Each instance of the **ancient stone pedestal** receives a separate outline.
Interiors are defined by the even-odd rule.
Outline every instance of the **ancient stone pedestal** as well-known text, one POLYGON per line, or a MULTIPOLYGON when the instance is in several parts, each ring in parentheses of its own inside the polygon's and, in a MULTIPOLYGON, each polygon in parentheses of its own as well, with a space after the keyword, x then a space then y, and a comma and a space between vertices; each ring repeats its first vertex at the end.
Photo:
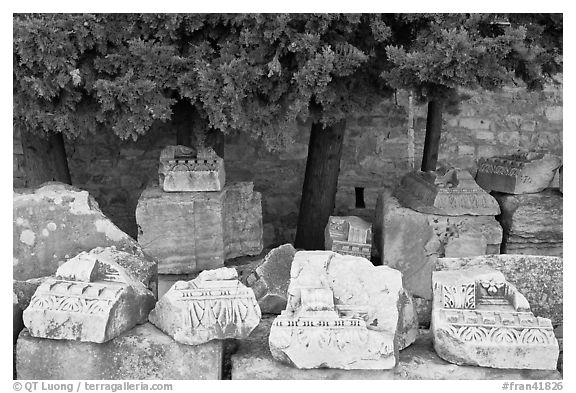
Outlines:
POLYGON ((452 363, 497 368, 556 370, 559 348, 549 319, 534 316, 527 301, 514 286, 506 281, 502 273, 486 267, 461 270, 440 271, 434 272, 432 277, 434 293, 431 330, 434 338, 434 348, 440 357, 452 363))
POLYGON ((163 149, 160 156, 159 175, 159 183, 164 192, 220 191, 224 187, 225 181, 225 172, 223 159, 219 157, 211 148, 204 148, 195 150, 185 146, 178 145, 176 146, 168 146, 163 149))
POLYGON ((444 173, 438 172, 424 172, 418 171, 409 173, 402 178, 399 185, 394 191, 394 195, 399 201, 401 205, 422 213, 453 216, 469 215, 482 216, 494 216, 500 213, 499 207, 494 198, 478 186, 468 171, 459 169, 450 169, 444 173))
POLYGON ((435 270, 456 270, 474 267, 490 267, 503 273, 509 283, 514 285, 527 299, 535 315, 551 319, 554 324, 561 324, 563 320, 563 260, 559 257, 546 256, 500 254, 502 255, 486 255, 474 257, 458 258, 439 258, 436 263, 435 270))
POLYGON ((61 340, 72 340, 102 343, 110 340, 139 324, 146 322, 148 314, 155 304, 155 296, 144 285, 114 261, 115 250, 99 248, 88 253, 84 252, 71 259, 59 267, 56 273, 56 278, 49 278, 39 285, 23 313, 23 321, 32 336, 61 340))
POLYGON ((90 343, 61 340, 49 340, 31 337, 27 330, 23 330, 18 340, 16 358, 17 378, 25 380, 170 380, 221 379, 223 345, 222 341, 214 341, 201 345, 191 346, 178 343, 151 324, 147 323, 138 326, 116 338, 103 344, 90 343))
POLYGON ((135 258, 125 258, 116 262, 134 275, 156 294, 157 280, 157 267, 154 259, 144 254, 139 244, 113 224, 100 210, 96 201, 87 192, 62 183, 51 182, 46 183, 35 189, 23 189, 15 190, 13 198, 13 276, 17 281, 53 275, 61 262, 71 258, 83 251, 88 251, 98 247, 115 246, 117 250, 133 254, 135 258))
POLYGON ((162 274, 186 274, 221 267, 226 259, 246 255, 256 255, 262 251, 262 221, 261 194, 253 191, 253 186, 251 182, 227 184, 220 192, 163 192, 158 186, 150 185, 143 192, 139 199, 136 211, 136 218, 139 228, 138 240, 144 250, 159 260, 158 272, 162 274))
POLYGON ((262 313, 280 314, 280 312, 286 308, 287 300, 287 292, 290 279, 290 271, 293 259, 296 251, 291 244, 285 244, 270 251, 263 260, 246 279, 246 283, 254 292, 262 313))
POLYGON ((150 313, 149 319, 152 323, 179 342, 191 345, 198 345, 214 339, 239 338, 246 338, 260 321, 261 312, 252 290, 238 281, 236 270, 231 267, 201 272, 197 278, 188 282, 178 281, 158 302, 155 309, 150 313))
POLYGON ((509 380, 537 380, 562 379, 559 371, 545 370, 498 369, 470 366, 461 366, 450 363, 438 357, 433 348, 431 334, 423 329, 414 343, 406 349, 400 351, 398 364, 393 369, 383 370, 347 370, 331 368, 297 369, 290 365, 279 362, 274 359, 269 349, 268 338, 273 317, 263 318, 259 325, 247 339, 238 341, 238 349, 231 357, 231 376, 233 380, 333 380, 337 379, 358 380, 509 380))
POLYGON ((372 228, 371 224, 358 217, 352 216, 344 216, 340 217, 334 216, 330 216, 325 229, 325 246, 326 250, 334 251, 344 255, 351 255, 363 257, 369 259, 371 258, 372 228))
POLYGON ((280 316, 274 320, 269 337, 270 351, 275 359, 305 369, 324 367, 347 369, 390 369, 396 364, 398 351, 397 328, 402 308, 400 303, 403 292, 400 272, 385 266, 374 267, 366 258, 343 255, 328 251, 301 251, 296 253, 292 263, 287 306, 280 316))
POLYGON ((421 213, 409 208, 401 206, 397 199, 391 195, 388 190, 384 190, 378 198, 374 226, 374 244, 383 264, 402 271, 404 288, 415 296, 426 299, 431 299, 431 275, 436 258, 447 256, 473 256, 477 255, 499 253, 500 245, 502 238, 502 228, 493 216, 444 216, 421 213))
POLYGON ((499 219, 504 231, 502 252, 508 254, 542 255, 557 256, 563 256, 563 198, 561 193, 554 189, 547 189, 539 193, 520 195, 513 195, 498 193, 493 193, 501 206, 502 214, 499 219))
POLYGON ((561 160, 557 157, 552 155, 537 153, 519 153, 514 155, 488 158, 481 158, 478 162, 478 168, 476 176, 476 182, 483 188, 488 191, 493 191, 502 192, 510 194, 522 194, 539 192, 549 187, 554 177, 555 171, 561 164, 561 160))

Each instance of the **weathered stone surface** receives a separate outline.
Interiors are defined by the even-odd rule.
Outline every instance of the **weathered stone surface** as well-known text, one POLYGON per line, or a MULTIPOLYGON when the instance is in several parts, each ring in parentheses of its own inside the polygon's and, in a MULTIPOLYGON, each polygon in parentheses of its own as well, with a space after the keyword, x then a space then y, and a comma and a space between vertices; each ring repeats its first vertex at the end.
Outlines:
POLYGON ((340 217, 334 216, 330 216, 327 224, 325 228, 325 249, 337 252, 343 255, 351 255, 358 256, 370 259, 371 255, 372 231, 372 225, 359 217, 351 216, 344 216, 340 217))
POLYGON ((273 322, 269 339, 271 354, 278 360, 305 369, 323 367, 350 369, 387 369, 395 366, 399 347, 397 335, 403 292, 400 271, 383 266, 374 267, 366 258, 338 254, 330 251, 301 251, 296 253, 292 262, 287 307, 273 322))
POLYGON ((17 378, 27 380, 173 380, 220 379, 222 372, 222 342, 216 341, 196 346, 191 346, 178 343, 149 323, 137 327, 106 343, 100 344, 60 340, 48 340, 32 337, 25 329, 18 338, 16 360, 17 378))
POLYGON ((246 283, 254 292, 262 313, 280 314, 280 312, 286 308, 288 287, 290 279, 290 271, 293 259, 296 251, 291 244, 285 244, 270 251, 263 260, 246 279, 246 283))
POLYGON ((197 151, 188 147, 180 145, 174 146, 167 146, 162 150, 160 155, 159 176, 159 183, 165 192, 221 191, 225 182, 225 172, 223 159, 219 157, 211 148, 197 149, 197 151))
POLYGON ((454 270, 475 267, 490 267, 503 273, 508 282, 512 283, 527 299, 535 315, 551 319, 555 324, 562 323, 563 319, 563 259, 559 257, 503 254, 499 255, 491 255, 463 258, 438 258, 435 270, 454 270))
POLYGON ((563 192, 563 166, 560 166, 559 170, 558 168, 559 184, 559 190, 562 194, 563 192))
POLYGON ((13 271, 14 279, 21 280, 53 275, 59 266, 66 260, 83 251, 88 251, 98 247, 115 246, 118 251, 125 251, 137 257, 119 261, 117 262, 156 294, 157 288, 157 262, 143 252, 139 244, 113 224, 100 210, 97 203, 87 192, 71 186, 55 182, 48 182, 35 189, 20 189, 14 191, 13 202, 13 271))
POLYGON ((149 314, 149 321, 179 342, 191 345, 198 345, 215 339, 236 338, 246 338, 258 324, 262 313, 252 291, 237 280, 237 271, 233 268, 222 268, 200 272, 197 278, 188 282, 180 281, 175 283, 172 287, 158 302, 155 309, 149 314))
POLYGON ((37 288, 28 306, 23 313, 23 321, 32 336, 61 340, 74 340, 101 343, 108 341, 137 325, 147 321, 148 314, 155 304, 154 294, 115 261, 120 253, 127 254, 110 248, 98 248, 88 253, 84 252, 71 259, 59 267, 56 273, 56 278, 48 278, 37 288))
POLYGON ((433 348, 431 333, 426 330, 421 330, 415 342, 409 347, 399 352, 399 362, 393 369, 385 370, 347 370, 330 368, 312 369, 298 369, 275 360, 269 350, 268 339, 271 324, 273 319, 268 317, 262 319, 260 324, 247 339, 238 342, 239 347, 236 353, 231 356, 232 380, 328 380, 341 379, 354 380, 358 379, 367 380, 446 380, 516 380, 533 379, 538 380, 561 379, 559 371, 498 369, 472 366, 461 366, 449 363, 438 357, 433 348))
POLYGON ((262 249, 262 230, 261 197, 259 193, 253 191, 253 185, 249 182, 227 184, 221 192, 184 192, 164 193, 157 185, 150 185, 141 193, 136 210, 136 218, 139 228, 138 240, 144 250, 159 260, 158 272, 162 274, 186 274, 223 266, 224 260, 242 255, 259 254, 262 249))
POLYGON ((476 176, 476 182, 483 188, 488 191, 493 191, 502 192, 510 194, 522 194, 539 192, 549 187, 554 177, 556 169, 561 165, 561 161, 559 157, 547 154, 528 152, 507 156, 487 158, 481 158, 478 162, 478 170, 476 176))
POLYGON ((436 258, 448 255, 458 256, 463 255, 471 256, 492 253, 498 253, 502 237, 502 228, 493 216, 444 216, 421 213, 403 206, 385 189, 378 198, 374 228, 374 240, 375 248, 380 256, 383 264, 402 271, 404 286, 412 295, 426 299, 432 299, 431 275, 436 258))
POLYGON ((509 254, 563 256, 563 195, 554 189, 548 189, 540 193, 521 195, 513 195, 493 193, 502 208, 502 215, 498 218, 504 230, 502 253, 509 254))
POLYGON ((468 171, 459 169, 451 169, 447 171, 435 172, 426 172, 418 171, 409 173, 403 177, 394 192, 394 196, 398 199, 401 205, 423 213, 454 216, 467 215, 494 216, 501 212, 495 199, 478 186, 468 171))
POLYGON ((48 277, 43 277, 41 278, 32 279, 24 281, 13 280, 13 342, 15 344, 21 330, 24 329, 24 324, 22 318, 23 311, 27 308, 33 295, 36 290, 48 277))
POLYGON ((506 281, 503 274, 490 268, 481 267, 462 270, 436 271, 432 275, 434 294, 431 329, 434 337, 434 348, 440 357, 452 363, 497 368, 556 370, 559 350, 550 319, 536 317, 530 311, 530 306, 525 297, 520 294, 514 286, 506 281))
POLYGON ((226 194, 224 200, 224 245, 225 259, 229 259, 244 256, 251 256, 260 254, 263 249, 263 234, 261 194, 254 191, 252 182, 238 182, 226 187, 226 194))

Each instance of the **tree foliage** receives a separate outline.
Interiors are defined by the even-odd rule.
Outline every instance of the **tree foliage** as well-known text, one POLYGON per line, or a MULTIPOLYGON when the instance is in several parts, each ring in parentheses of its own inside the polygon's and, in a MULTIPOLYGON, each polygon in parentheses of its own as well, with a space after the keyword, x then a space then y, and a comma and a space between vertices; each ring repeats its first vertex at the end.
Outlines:
POLYGON ((411 89, 422 102, 436 99, 450 103, 458 100, 458 88, 476 89, 481 88, 493 90, 512 83, 517 79, 524 81, 529 88, 540 88, 554 74, 562 70, 562 15, 543 14, 401 14, 394 16, 388 21, 393 31, 392 44, 386 48, 386 55, 391 63, 390 67, 382 72, 383 79, 392 87, 411 89))
POLYGON ((14 121, 28 129, 63 133, 71 138, 96 131, 99 125, 111 127, 120 138, 136 138, 146 132, 155 120, 168 120, 176 100, 188 99, 209 122, 210 126, 225 132, 239 130, 264 139, 271 148, 281 147, 290 142, 296 119, 306 120, 310 114, 324 124, 332 124, 357 111, 368 109, 391 91, 379 76, 386 61, 383 55, 391 33, 383 15, 289 14, 191 14, 144 14, 16 15, 14 19, 14 121))

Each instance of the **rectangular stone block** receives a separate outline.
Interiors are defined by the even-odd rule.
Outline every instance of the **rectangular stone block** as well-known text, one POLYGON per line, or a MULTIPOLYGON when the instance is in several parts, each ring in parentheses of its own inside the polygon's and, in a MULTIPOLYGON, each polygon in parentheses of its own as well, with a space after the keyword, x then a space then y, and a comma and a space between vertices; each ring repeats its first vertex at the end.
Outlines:
POLYGON ((426 299, 432 299, 431 273, 437 258, 447 256, 473 256, 485 254, 499 250, 502 239, 502 228, 493 216, 445 216, 423 213, 401 206, 397 198, 391 195, 390 190, 384 190, 378 199, 374 227, 374 247, 379 255, 383 264, 402 271, 404 287, 413 295, 426 299))
POLYGON ((188 274, 204 270, 222 267, 226 259, 247 255, 257 255, 262 251, 263 245, 261 194, 254 191, 252 182, 239 182, 226 185, 222 191, 212 192, 177 192, 165 193, 156 185, 149 185, 140 196, 136 210, 136 219, 139 229, 138 240, 144 250, 159 260, 158 270, 159 274, 188 274))
POLYGON ((106 343, 100 344, 62 340, 52 340, 31 337, 26 329, 21 332, 17 342, 16 359, 17 378, 27 380, 69 380, 73 379, 88 380, 177 380, 220 379, 222 374, 222 364, 223 342, 217 340, 201 345, 191 346, 178 343, 147 322, 106 343))
POLYGON ((268 339, 270 328, 273 318, 263 318, 260 324, 247 339, 238 342, 238 349, 231 357, 231 379, 236 380, 385 380, 500 380, 553 380, 562 379, 559 371, 541 370, 529 370, 495 369, 482 367, 460 366, 449 363, 438 357, 434 351, 432 344, 432 337, 429 331, 423 329, 414 343, 405 349, 399 352, 399 361, 395 368, 387 370, 348 370, 324 368, 318 369, 298 369, 274 360, 268 346, 268 339))

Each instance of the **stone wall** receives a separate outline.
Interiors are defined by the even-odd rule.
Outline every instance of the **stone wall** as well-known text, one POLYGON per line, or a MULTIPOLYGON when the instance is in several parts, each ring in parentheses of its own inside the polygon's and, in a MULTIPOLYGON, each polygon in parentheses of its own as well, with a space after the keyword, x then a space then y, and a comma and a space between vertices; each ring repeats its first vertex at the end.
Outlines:
POLYGON ((13 187, 18 188, 27 186, 26 176, 24 170, 24 157, 19 129, 17 127, 13 127, 13 187))
MULTIPOLYGON (((520 147, 545 150, 562 155, 562 87, 550 87, 541 92, 528 93, 523 88, 508 88, 500 92, 471 92, 471 98, 462 103, 462 111, 457 115, 445 115, 439 160, 474 170, 476 158, 513 152, 520 147)), ((335 215, 357 215, 372 222, 378 193, 382 187, 392 187, 401 176, 415 166, 420 166, 425 131, 426 106, 409 105, 408 95, 401 91, 396 97, 381 104, 372 113, 358 114, 348 120, 336 198, 335 215), (409 129, 412 117, 414 134, 412 139, 409 129)), ((139 196, 147 183, 157 177, 158 158, 162 147, 176 142, 176 136, 169 124, 157 123, 148 134, 136 141, 121 141, 107 130, 80 141, 67 141, 67 150, 73 185, 89 191, 96 199, 102 210, 123 230, 135 237, 137 230, 134 213, 139 196)), ((268 152, 260 142, 238 135, 226 136, 225 157, 227 181, 253 181, 255 190, 262 193, 265 248, 294 241, 308 147, 309 127, 302 125, 295 143, 286 152, 268 152)), ((23 186, 21 147, 15 134, 14 139, 14 187, 23 186)))

